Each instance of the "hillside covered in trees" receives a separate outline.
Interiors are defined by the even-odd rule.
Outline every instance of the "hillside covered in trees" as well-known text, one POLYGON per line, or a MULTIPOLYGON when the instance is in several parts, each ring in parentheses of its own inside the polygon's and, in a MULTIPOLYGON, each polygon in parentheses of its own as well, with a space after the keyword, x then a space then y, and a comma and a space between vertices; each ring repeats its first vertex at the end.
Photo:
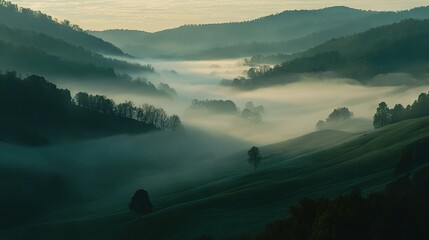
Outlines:
POLYGON ((400 21, 408 18, 423 19, 429 18, 429 8, 425 7, 395 12, 386 12, 366 11, 344 7, 333 7, 317 10, 297 10, 287 11, 253 20, 244 22, 213 24, 188 25, 153 33, 130 30, 110 30, 98 32, 89 32, 93 35, 111 42, 128 52, 132 52, 140 57, 155 58, 207 59, 219 59, 245 57, 260 55, 268 55, 281 53, 286 54, 294 53, 306 50, 333 38, 365 31, 371 28, 400 21))
POLYGON ((81 46, 71 44, 63 40, 59 39, 55 36, 53 37, 44 33, 43 33, 15 28, 11 28, 0 23, 0 41, 18 46, 19 46, 37 49, 46 53, 60 58, 78 63, 83 63, 96 65, 101 67, 112 68, 120 72, 154 72, 153 68, 150 66, 144 66, 137 64, 131 64, 127 62, 103 57, 103 56, 97 53, 87 50, 81 46))
POLYGON ((61 22, 39 11, 34 11, 30 9, 21 7, 9 1, 0 0, 0 23, 9 26, 9 27, 33 31, 57 38, 76 46, 80 46, 93 52, 98 53, 112 55, 125 56, 125 54, 118 48, 111 44, 84 32, 80 27, 65 20, 61 22))
POLYGON ((170 96, 168 92, 157 88, 146 79, 147 75, 155 74, 155 70, 152 66, 132 63, 107 57, 103 55, 129 57, 116 47, 111 44, 84 32, 77 26, 67 21, 60 23, 48 15, 18 6, 7 1, 1 0, 0 5, 0 71, 16 71, 24 75, 30 75, 35 74, 54 79, 57 84, 61 81, 78 84, 86 83, 86 87, 102 84, 107 87, 117 90, 132 90, 149 95, 170 96), (138 76, 133 78, 129 75, 138 76))
POLYGON ((355 79, 363 83, 371 83, 374 77, 381 74, 396 73, 409 73, 416 77, 420 77, 429 72, 429 68, 427 66, 429 62, 428 54, 429 50, 429 20, 406 20, 401 22, 372 29, 368 31, 341 38, 331 40, 296 56, 296 58, 269 69, 264 68, 260 69, 256 68, 252 68, 250 72, 258 72, 245 78, 237 78, 232 83, 233 86, 248 88, 253 88, 275 84, 289 83, 297 80, 296 74, 309 73, 314 73, 333 72, 340 76, 355 79))
POLYGON ((0 75, 0 106, 2 110, 0 117, 0 141, 4 141, 14 143, 33 146, 43 145, 51 143, 82 139, 98 138, 108 136, 122 134, 133 134, 142 133, 157 129, 178 129, 181 125, 180 118, 175 116, 168 117, 164 110, 147 104, 140 108, 135 108, 133 102, 128 102, 117 104, 104 96, 94 96, 83 93, 78 93, 74 100, 67 89, 59 89, 53 84, 38 76, 34 75, 21 79, 13 71, 0 75))

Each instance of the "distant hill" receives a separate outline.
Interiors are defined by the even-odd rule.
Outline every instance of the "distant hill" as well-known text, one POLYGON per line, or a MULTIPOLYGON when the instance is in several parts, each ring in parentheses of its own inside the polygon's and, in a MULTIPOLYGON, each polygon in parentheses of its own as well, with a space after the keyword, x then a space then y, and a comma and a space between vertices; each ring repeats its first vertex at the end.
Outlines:
POLYGON ((125 55, 120 49, 109 43, 86 33, 76 25, 74 25, 67 21, 60 23, 55 20, 51 17, 38 11, 34 11, 30 9, 18 7, 18 6, 7 1, 0 0, 0 23, 12 28, 16 28, 33 31, 51 36, 72 44, 76 46, 80 46, 90 51, 103 54, 125 56, 125 55))
MULTIPOLYGON (((95 36, 102 38, 115 44, 124 50, 132 53, 140 57, 185 57, 195 55, 200 55, 199 52, 226 46, 244 43, 282 41, 303 37, 313 32, 331 28, 335 26, 340 26, 345 22, 355 20, 364 16, 368 16, 372 13, 343 7, 337 7, 318 10, 308 10, 286 11, 282 13, 261 18, 252 21, 217 24, 187 25, 150 34, 146 32, 124 31, 89 32, 95 36), (117 35, 133 36, 133 38, 128 38, 120 37, 117 35)), ((204 58, 204 57, 211 58, 210 54, 203 56, 193 56, 204 58)))
POLYGON ((82 31, 78 26, 65 22, 60 24, 49 16, 42 13, 19 7, 9 2, 0 0, 0 71, 17 71, 23 75, 40 75, 55 80, 57 84, 61 81, 77 84, 85 89, 89 87, 102 86, 106 89, 133 91, 160 96, 169 96, 163 91, 158 89, 144 77, 148 74, 156 72, 152 66, 136 64, 103 56, 102 54, 130 57, 113 45, 82 31), (134 79, 129 75, 140 76, 134 79))
POLYGON ((123 49, 140 57, 155 58, 213 59, 232 58, 281 53, 288 54, 306 50, 330 39, 368 30, 373 27, 389 24, 409 18, 424 19, 429 18, 429 7, 424 7, 396 12, 384 12, 366 11, 343 7, 333 7, 317 10, 300 10, 288 11, 245 22, 216 24, 188 25, 153 33, 123 30, 112 30, 88 33, 111 42, 123 49))
MULTIPOLYGON (((37 32, 7 27, 6 25, 0 24, 0 41, 12 44, 15 46, 22 46, 37 49, 51 55, 56 56, 64 60, 72 61, 81 64, 92 64, 100 67, 113 68, 117 71, 122 72, 134 72, 138 73, 145 72, 153 72, 153 68, 150 66, 144 66, 136 64, 131 64, 127 62, 106 58, 99 54, 87 50, 82 47, 78 47, 60 39, 52 37, 43 33, 37 33, 37 32)), ((21 68, 25 66, 17 66, 21 68)))
POLYGON ((365 32, 331 40, 316 47, 296 55, 294 59, 286 62, 271 69, 255 74, 249 79, 237 79, 233 81, 233 85, 249 87, 250 88, 267 85, 292 82, 297 80, 293 74, 312 73, 334 72, 340 76, 355 79, 363 83, 370 83, 374 77, 380 74, 397 73, 408 73, 418 77, 422 76, 429 72, 429 20, 410 20, 412 19, 389 25, 374 28, 365 32))
MULTIPOLYGON (((87 61, 75 61, 64 59, 60 57, 48 54, 42 50, 32 47, 22 46, 18 46, 12 43, 4 42, 0 40, 0 72, 17 71, 20 75, 27 76, 35 74, 45 76, 58 84, 63 83, 72 83, 80 86, 84 88, 93 88, 94 86, 99 89, 110 90, 131 92, 131 91, 154 96, 165 97, 171 97, 169 91, 155 86, 151 82, 144 78, 140 78, 134 79, 126 74, 121 74, 117 72, 112 67, 99 66, 87 61)), ((87 59, 90 61, 96 61, 100 60, 101 63, 110 64, 117 64, 130 67, 127 72, 134 72, 136 69, 153 72, 153 68, 149 67, 135 66, 135 68, 130 64, 120 62, 112 61, 95 56, 87 59), (134 71, 130 70, 134 68, 134 71)), ((77 51, 77 57, 83 57, 77 51)))

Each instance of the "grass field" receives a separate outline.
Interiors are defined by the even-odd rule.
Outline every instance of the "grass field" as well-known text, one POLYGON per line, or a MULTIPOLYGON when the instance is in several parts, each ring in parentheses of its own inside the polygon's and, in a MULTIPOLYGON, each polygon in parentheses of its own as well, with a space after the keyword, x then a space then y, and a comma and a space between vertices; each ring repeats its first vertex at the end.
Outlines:
POLYGON ((242 234, 256 234, 263 230, 265 224, 278 219, 285 218, 288 214, 288 208, 300 198, 320 196, 335 196, 359 187, 366 193, 377 191, 394 178, 394 169, 398 161, 400 151, 406 146, 422 138, 429 136, 429 117, 405 121, 376 130, 357 134, 328 130, 313 133, 284 142, 262 147, 261 152, 264 158, 260 167, 256 172, 246 161, 246 150, 214 161, 199 163, 198 177, 184 180, 171 176, 171 188, 151 198, 157 210, 139 222, 137 216, 129 213, 126 207, 129 200, 124 198, 113 200, 109 198, 78 205, 72 208, 45 216, 37 221, 38 223, 5 230, 0 233, 2 239, 176 239, 195 239, 204 234, 212 235, 217 239, 227 239, 231 236, 242 234), (79 215, 94 206, 98 206, 97 211, 79 215))

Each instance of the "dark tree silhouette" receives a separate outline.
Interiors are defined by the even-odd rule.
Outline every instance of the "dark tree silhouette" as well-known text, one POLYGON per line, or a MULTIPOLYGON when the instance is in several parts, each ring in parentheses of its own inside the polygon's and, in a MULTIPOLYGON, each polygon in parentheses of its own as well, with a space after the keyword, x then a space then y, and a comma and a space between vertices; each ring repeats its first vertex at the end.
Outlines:
POLYGON ((253 146, 248 152, 248 157, 249 155, 248 162, 253 165, 255 170, 256 170, 262 159, 260 152, 258 147, 253 146))
POLYGON ((381 102, 383 103, 380 103, 376 113, 375 112, 373 124, 375 128, 380 128, 384 126, 388 125, 392 123, 392 115, 390 110, 385 102, 381 102))
POLYGON ((334 124, 347 121, 353 118, 353 114, 348 108, 344 107, 343 107, 341 108, 334 109, 334 111, 330 114, 326 120, 326 121, 321 120, 316 124, 316 128, 319 130, 327 129, 328 128, 334 124))
POLYGON ((137 190, 129 204, 129 209, 139 215, 140 220, 141 220, 143 215, 147 214, 153 211, 153 207, 151 202, 149 198, 148 192, 146 190, 140 189, 141 190, 137 190))

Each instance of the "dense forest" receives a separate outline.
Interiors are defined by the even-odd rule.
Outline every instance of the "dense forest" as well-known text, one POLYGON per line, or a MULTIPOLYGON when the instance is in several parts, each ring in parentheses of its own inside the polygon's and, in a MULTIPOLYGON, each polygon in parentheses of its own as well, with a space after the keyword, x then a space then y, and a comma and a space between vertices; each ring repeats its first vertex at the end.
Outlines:
MULTIPOLYGON (((243 88, 254 88, 260 86, 291 82, 295 81, 294 74, 309 73, 335 72, 340 76, 356 79, 363 83, 370 83, 372 78, 380 74, 397 73, 408 73, 413 75, 419 77, 429 72, 427 65, 429 61, 427 54, 429 50, 427 43, 429 39, 429 20, 406 20, 399 23, 375 28, 368 31, 341 38, 331 40, 314 48, 304 52, 294 59, 269 69, 260 69, 256 68, 258 75, 249 75, 248 78, 238 78, 232 81, 232 85, 243 88)), ((254 67, 248 72, 255 72, 254 67)))
POLYGON ((156 129, 169 129, 174 130, 181 127, 180 117, 174 115, 170 117, 162 109, 146 104, 139 108, 135 108, 133 103, 128 101, 117 105, 110 99, 98 95, 94 96, 84 93, 78 93, 74 101, 67 89, 59 89, 53 84, 38 76, 34 75, 21 79, 15 72, 8 72, 0 75, 0 107, 2 111, 0 118, 0 140, 26 145, 43 145, 72 139, 93 138, 127 133, 132 134, 145 132, 156 129))

